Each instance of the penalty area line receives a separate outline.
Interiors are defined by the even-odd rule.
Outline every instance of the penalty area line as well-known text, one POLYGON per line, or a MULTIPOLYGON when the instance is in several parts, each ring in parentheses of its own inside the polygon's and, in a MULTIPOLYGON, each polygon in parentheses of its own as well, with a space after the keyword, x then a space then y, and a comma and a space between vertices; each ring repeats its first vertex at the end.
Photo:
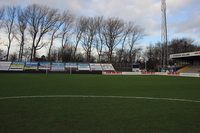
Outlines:
POLYGON ((143 97, 127 96, 105 96, 89 95, 40 95, 36 96, 18 96, 4 97, 0 97, 0 100, 15 99, 24 99, 39 98, 106 98, 121 99, 135 99, 150 100, 157 100, 172 101, 185 102, 200 103, 200 101, 198 100, 183 99, 169 98, 165 98, 149 97, 143 97))

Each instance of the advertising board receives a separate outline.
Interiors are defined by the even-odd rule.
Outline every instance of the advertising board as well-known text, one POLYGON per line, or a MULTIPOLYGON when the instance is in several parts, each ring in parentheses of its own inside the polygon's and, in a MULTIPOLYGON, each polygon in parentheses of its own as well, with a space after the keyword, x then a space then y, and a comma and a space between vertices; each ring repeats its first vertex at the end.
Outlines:
POLYGON ((90 63, 91 72, 92 71, 102 71, 102 67, 101 64, 95 63, 90 63))
POLYGON ((38 62, 26 62, 25 65, 24 70, 38 70, 38 62))
POLYGON ((8 71, 10 67, 11 63, 12 62, 7 62, 1 61, 0 64, 0 71, 8 71))
POLYGON ((52 71, 65 71, 65 63, 52 63, 51 70, 52 71))
POLYGON ((103 71, 115 71, 115 70, 112 64, 101 64, 103 71))
POLYGON ((65 66, 66 71, 67 70, 71 70, 70 69, 74 71, 78 70, 78 68, 77 63, 66 63, 65 66))
POLYGON ((11 67, 10 65, 9 71, 23 71, 25 64, 24 62, 12 62, 11 67))
POLYGON ((90 71, 90 67, 88 63, 78 63, 78 70, 81 71, 90 71))
POLYGON ((51 68, 51 63, 49 62, 40 62, 39 65, 39 70, 50 70, 51 68))
POLYGON ((200 77, 200 74, 196 73, 180 73, 180 76, 185 77, 200 77))

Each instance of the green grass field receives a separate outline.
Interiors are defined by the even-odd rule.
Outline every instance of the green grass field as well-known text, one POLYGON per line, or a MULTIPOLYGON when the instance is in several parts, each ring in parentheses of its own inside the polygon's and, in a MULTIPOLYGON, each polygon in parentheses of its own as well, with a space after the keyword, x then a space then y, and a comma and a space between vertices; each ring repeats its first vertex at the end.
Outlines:
MULTIPOLYGON (((5 99, 0 99, 0 133, 131 133, 135 132, 172 133, 196 133, 200 132, 200 102, 174 101, 154 99, 115 98, 103 97, 36 97, 34 98, 27 98, 5 99)), ((76 75, 54 74, 50 74, 47 76, 43 74, 0 74, 0 97, 27 96, 77 95, 90 96, 119 96, 142 97, 165 98, 183 99, 200 101, 200 78, 169 77, 163 76, 113 76, 91 75, 76 75)))

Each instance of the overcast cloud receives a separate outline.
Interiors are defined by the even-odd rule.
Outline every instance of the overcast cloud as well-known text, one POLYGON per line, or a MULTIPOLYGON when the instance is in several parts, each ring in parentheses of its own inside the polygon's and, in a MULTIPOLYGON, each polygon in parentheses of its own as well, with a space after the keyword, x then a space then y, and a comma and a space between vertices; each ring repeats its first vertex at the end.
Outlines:
MULTIPOLYGON (((156 42, 160 41, 161 15, 160 0, 0 0, 0 5, 19 5, 24 6, 35 3, 45 5, 62 10, 71 10, 74 14, 78 15, 93 16, 118 17, 127 21, 134 21, 138 25, 145 29, 145 33, 148 35, 141 42, 141 44, 145 45, 156 42)), ((189 37, 195 39, 196 41, 200 41, 200 12, 199 8, 200 2, 199 0, 167 0, 167 10, 169 37, 170 39, 178 37, 189 37)))

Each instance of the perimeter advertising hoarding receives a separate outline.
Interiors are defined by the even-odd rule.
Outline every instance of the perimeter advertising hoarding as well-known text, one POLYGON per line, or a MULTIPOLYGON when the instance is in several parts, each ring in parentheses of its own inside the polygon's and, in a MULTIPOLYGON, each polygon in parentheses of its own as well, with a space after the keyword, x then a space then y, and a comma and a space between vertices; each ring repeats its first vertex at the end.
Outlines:
POLYGON ((180 76, 185 77, 200 77, 200 74, 196 73, 180 73, 180 76))
POLYGON ((51 65, 50 62, 40 62, 39 65, 39 70, 50 70, 51 69, 51 65))
POLYGON ((65 71, 65 63, 52 63, 51 70, 52 71, 65 71))
POLYGON ((77 63, 67 63, 66 62, 65 67, 66 70, 71 70, 69 69, 74 70, 78 70, 78 67, 77 63))
POLYGON ((13 62, 10 67, 9 71, 23 71, 25 64, 24 62, 13 62))
POLYGON ((103 71, 115 71, 114 66, 113 68, 112 64, 101 64, 103 71))
POLYGON ((0 62, 0 71, 8 71, 10 67, 11 63, 12 62, 0 62))
POLYGON ((91 70, 89 64, 87 63, 79 63, 78 66, 78 70, 81 71, 90 71, 91 70))
POLYGON ((24 69, 27 70, 38 70, 38 62, 26 62, 24 69))
POLYGON ((94 63, 90 63, 90 67, 92 71, 102 71, 102 67, 101 64, 94 63))

